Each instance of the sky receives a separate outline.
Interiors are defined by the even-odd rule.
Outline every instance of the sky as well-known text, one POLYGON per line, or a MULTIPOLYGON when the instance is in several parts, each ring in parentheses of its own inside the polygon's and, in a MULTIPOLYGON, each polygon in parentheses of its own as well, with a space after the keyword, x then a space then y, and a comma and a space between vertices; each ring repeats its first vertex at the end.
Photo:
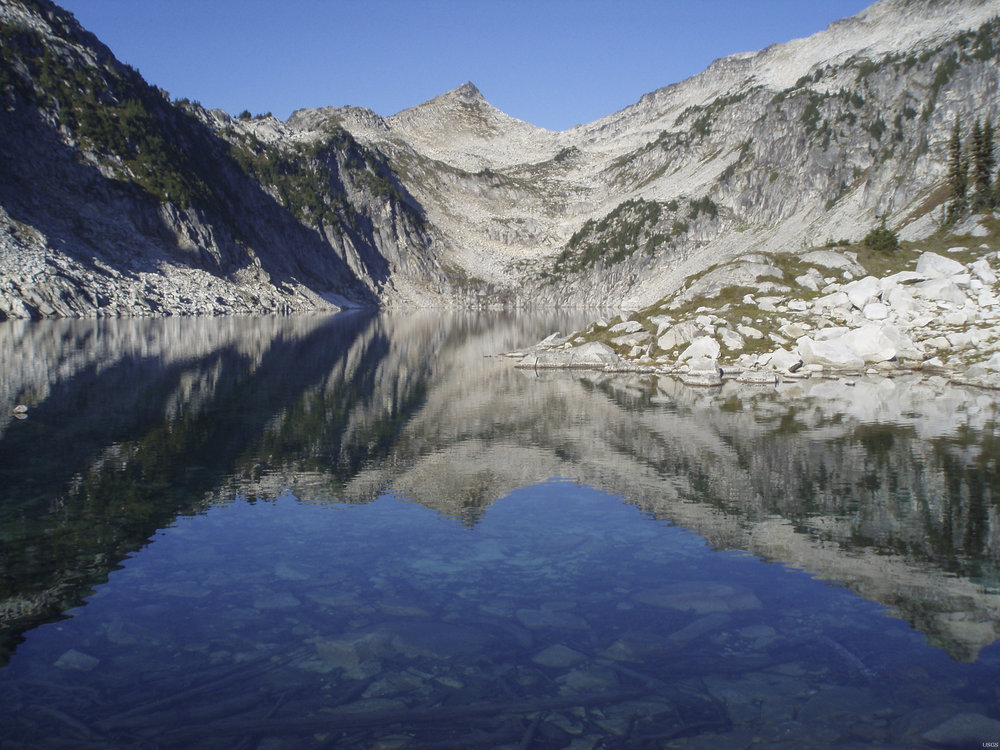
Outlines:
POLYGON ((389 116, 472 80, 491 104, 512 116, 553 131, 602 118, 635 102, 644 94, 703 71, 715 58, 809 35, 868 6, 871 0, 57 0, 121 59, 139 70, 147 81, 169 92, 173 98, 187 98, 234 114, 270 112, 283 120, 298 108, 355 105, 389 116))

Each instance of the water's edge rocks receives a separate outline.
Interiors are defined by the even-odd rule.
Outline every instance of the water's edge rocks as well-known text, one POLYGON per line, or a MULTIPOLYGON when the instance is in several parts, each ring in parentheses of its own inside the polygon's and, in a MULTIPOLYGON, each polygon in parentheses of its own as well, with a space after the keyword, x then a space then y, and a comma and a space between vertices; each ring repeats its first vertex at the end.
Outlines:
POLYGON ((590 367, 610 372, 647 372, 677 376, 688 385, 719 386, 726 377, 740 382, 773 385, 783 379, 800 379, 815 376, 848 376, 918 372, 934 375, 947 373, 955 383, 1000 390, 1000 279, 994 267, 1000 260, 997 254, 955 245, 951 258, 926 250, 910 260, 916 270, 853 277, 864 270, 854 255, 828 251, 810 271, 825 276, 822 288, 798 283, 784 288, 781 297, 746 294, 739 304, 699 306, 687 314, 675 297, 639 311, 625 312, 613 321, 600 320, 585 329, 565 336, 553 333, 521 358, 518 368, 590 367))

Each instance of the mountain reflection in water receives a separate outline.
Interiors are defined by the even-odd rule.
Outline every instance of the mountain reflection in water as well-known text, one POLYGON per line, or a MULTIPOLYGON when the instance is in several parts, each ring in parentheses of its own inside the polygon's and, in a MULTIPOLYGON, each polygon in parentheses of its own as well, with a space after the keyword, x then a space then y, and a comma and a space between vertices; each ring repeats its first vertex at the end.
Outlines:
POLYGON ((769 388, 736 385, 701 391, 664 377, 517 370, 499 354, 578 326, 588 314, 424 314, 381 316, 14 322, 0 324, 0 655, 0 710, 22 712, 20 743, 38 746, 30 728, 56 713, 65 738, 139 746, 173 711, 196 716, 161 744, 183 746, 208 736, 227 736, 228 746, 271 747, 294 721, 333 746, 369 746, 374 725, 397 718, 398 748, 428 740, 398 716, 429 726, 450 723, 485 744, 558 748, 601 731, 607 742, 686 742, 794 720, 814 731, 812 746, 845 741, 824 717, 868 711, 870 742, 937 742, 954 716, 971 715, 977 739, 999 714, 997 632, 1000 622, 997 395, 910 376, 845 382, 811 379, 769 388), (198 681, 226 690, 253 678, 275 689, 266 708, 238 691, 201 715, 161 696, 135 705, 123 696, 144 676, 161 681, 163 692, 203 703, 198 681), (326 699, 368 715, 326 727, 314 707, 298 701, 280 665, 325 681, 326 699), (753 718, 739 715, 740 692, 767 692, 777 704, 753 718), (504 722, 480 719, 491 686, 503 693, 504 722), (793 692, 820 684, 833 707, 794 703, 793 692), (190 680, 173 683, 157 660, 169 658, 190 680), (82 680, 73 697, 52 688, 68 675, 82 680), (109 710, 80 717, 90 693, 109 710), (119 681, 101 684, 101 665, 113 665, 119 681), (644 713, 620 708, 630 701, 653 701, 644 713), (850 695, 828 692, 844 681, 859 683, 850 695), (17 403, 29 404, 27 419, 14 418, 17 403), (440 658, 466 668, 441 671, 440 658), (906 622, 934 647, 922 646, 906 622))

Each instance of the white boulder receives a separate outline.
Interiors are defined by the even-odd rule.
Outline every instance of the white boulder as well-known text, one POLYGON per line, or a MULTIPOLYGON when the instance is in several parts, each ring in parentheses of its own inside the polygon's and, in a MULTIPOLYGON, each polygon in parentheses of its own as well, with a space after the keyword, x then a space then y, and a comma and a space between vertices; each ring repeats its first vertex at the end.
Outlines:
POLYGON ((720 345, 714 338, 707 336, 700 336, 693 341, 680 355, 677 360, 678 364, 690 360, 695 360, 705 358, 713 360, 717 360, 721 351, 720 345))
POLYGON ((756 328, 742 324, 736 326, 736 332, 745 339, 748 338, 757 340, 758 339, 762 339, 764 336, 763 332, 756 328))
POLYGON ((570 354, 571 366, 588 366, 614 364, 618 364, 621 360, 612 348, 600 342, 590 342, 566 351, 570 354))
POLYGON ((685 373, 681 375, 681 381, 687 385, 702 386, 718 386, 722 385, 722 372, 716 360, 705 357, 693 360, 690 369, 685 373))
POLYGON ((727 328, 722 328, 719 333, 722 345, 727 349, 733 351, 743 350, 745 343, 744 338, 737 332, 727 328))
POLYGON ((788 323, 781 326, 778 331, 781 335, 791 339, 796 339, 806 334, 810 329, 810 325, 797 322, 795 323, 788 323))
POLYGON ((526 355, 516 367, 525 368, 589 368, 620 364, 621 360, 611 347, 599 342, 590 342, 579 346, 566 349, 544 350, 526 355))
POLYGON ((629 320, 618 323, 612 326, 609 330, 610 333, 619 333, 630 334, 635 333, 644 329, 644 326, 638 321, 629 320))
POLYGON ((764 355, 759 359, 759 364, 779 371, 788 371, 801 365, 803 361, 800 355, 794 352, 790 352, 783 348, 779 348, 768 355, 764 355))
POLYGON ((973 341, 971 334, 967 332, 953 332, 947 334, 945 336, 951 349, 958 350, 966 348, 972 345, 973 341))
POLYGON ((680 345, 690 342, 695 336, 699 330, 697 325, 692 321, 684 321, 671 327, 659 337, 657 343, 660 349, 667 351, 671 350, 680 345))
POLYGON ((766 312, 777 312, 777 305, 781 304, 784 300, 784 297, 769 296, 767 297, 761 297, 757 300, 757 304, 760 310, 766 312))
POLYGON ((966 271, 965 267, 957 261, 931 252, 924 252, 917 261, 916 272, 925 276, 929 279, 940 279, 962 274, 966 271))
POLYGON ((839 338, 825 341, 816 341, 809 337, 803 337, 797 344, 797 352, 803 362, 808 365, 814 364, 827 367, 842 368, 861 368, 864 364, 864 360, 849 346, 839 338))
POLYGON ((851 304, 851 300, 845 292, 841 291, 837 291, 814 300, 813 305, 815 309, 820 310, 835 308, 848 308, 851 304))
POLYGON ((890 309, 886 304, 879 302, 871 302, 863 307, 862 314, 866 319, 875 321, 888 319, 889 315, 890 309))
POLYGON ((810 268, 805 274, 795 277, 795 282, 799 285, 813 292, 817 292, 822 288, 824 281, 822 274, 815 268, 810 268))
POLYGON ((670 326, 674 320, 672 317, 665 315, 659 315, 650 318, 651 323, 657 326, 656 337, 660 337, 670 326))
POLYGON ((895 286, 890 290, 886 296, 886 300, 891 308, 895 311, 900 314, 908 315, 916 311, 918 307, 916 300, 909 290, 900 286, 895 286))
POLYGON ((881 281, 881 285, 884 292, 899 285, 910 284, 926 280, 927 277, 922 274, 911 271, 903 271, 884 277, 881 281))
POLYGON ((967 298, 964 292, 952 281, 946 278, 936 278, 915 284, 909 289, 914 297, 924 299, 936 301, 949 302, 960 305, 964 304, 967 298))
POLYGON ((825 340, 816 340, 809 337, 802 337, 797 343, 797 350, 804 363, 833 367, 858 368, 870 363, 889 361, 900 355, 911 356, 915 355, 915 350, 911 341, 894 326, 873 323, 849 331, 838 337, 825 340))
POLYGON ((640 331, 619 336, 612 339, 612 343, 618 346, 638 346, 644 344, 652 338, 651 334, 647 331, 640 329, 640 331))
POLYGON ((971 270, 983 283, 992 285, 996 283, 997 279, 997 275, 993 270, 986 259, 980 259, 971 264, 971 270))
POLYGON ((846 294, 852 305, 860 310, 864 308, 868 303, 874 301, 881 293, 881 285, 880 280, 872 276, 867 276, 863 278, 849 283, 842 286, 842 291, 846 294))

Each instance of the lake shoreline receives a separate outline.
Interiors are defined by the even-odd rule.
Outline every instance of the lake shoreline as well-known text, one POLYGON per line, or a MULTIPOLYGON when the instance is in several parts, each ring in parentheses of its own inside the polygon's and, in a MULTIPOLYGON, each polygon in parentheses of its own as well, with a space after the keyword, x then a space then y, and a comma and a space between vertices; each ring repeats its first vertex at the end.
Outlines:
POLYGON ((956 384, 1000 391, 1000 278, 990 261, 997 262, 996 253, 959 246, 946 250, 949 257, 929 251, 913 251, 911 259, 899 258, 879 276, 870 274, 854 252, 826 249, 810 252, 792 262, 785 256, 762 254, 742 257, 717 267, 668 298, 642 309, 624 312, 612 320, 598 319, 587 328, 565 335, 555 332, 532 347, 506 354, 519 359, 517 367, 528 369, 594 369, 602 371, 672 375, 693 386, 718 387, 725 378, 763 386, 811 377, 846 378, 913 373, 944 377, 956 384))
POLYGON ((716 388, 730 382, 753 386, 772 386, 809 380, 840 381, 852 386, 858 379, 869 378, 893 379, 914 376, 927 381, 938 380, 954 386, 972 387, 983 390, 1000 391, 1000 373, 991 372, 984 376, 975 371, 971 374, 967 371, 952 370, 945 367, 871 367, 863 369, 810 369, 807 365, 793 372, 762 369, 744 369, 737 365, 723 364, 711 370, 695 370, 685 367, 666 367, 637 364, 623 361, 619 364, 539 363, 524 363, 525 352, 503 352, 502 357, 523 360, 514 364, 515 369, 542 372, 573 371, 598 373, 608 375, 650 375, 671 377, 686 385, 708 389, 716 388))

